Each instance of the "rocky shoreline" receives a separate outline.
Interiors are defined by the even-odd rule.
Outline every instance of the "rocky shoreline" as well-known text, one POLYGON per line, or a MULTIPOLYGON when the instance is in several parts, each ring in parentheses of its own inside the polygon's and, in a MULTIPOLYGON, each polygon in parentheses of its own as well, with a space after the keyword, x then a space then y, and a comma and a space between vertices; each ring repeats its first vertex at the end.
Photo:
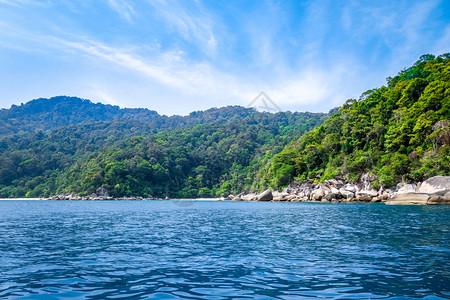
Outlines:
POLYGON ((423 205, 450 204, 450 176, 438 176, 430 178, 423 182, 415 184, 410 184, 400 183, 390 189, 383 189, 375 190, 370 188, 370 182, 372 178, 368 174, 364 174, 360 183, 345 183, 340 180, 325 180, 325 183, 314 184, 310 182, 298 184, 291 184, 286 188, 281 191, 273 191, 269 189, 259 194, 254 193, 240 194, 236 196, 232 195, 228 196, 227 200, 238 201, 259 201, 290 202, 329 202, 333 203, 348 202, 373 203, 381 202, 390 205, 407 205, 418 204, 423 205))
MULTIPOLYGON (((230 195, 226 198, 210 199, 214 200, 251 201, 294 202, 321 202, 340 203, 344 202, 361 203, 384 203, 388 205, 450 205, 450 176, 435 176, 423 182, 406 184, 407 183, 399 183, 395 187, 388 189, 381 188, 377 190, 370 188, 370 182, 374 179, 368 174, 364 174, 359 183, 345 183, 340 180, 325 180, 324 183, 315 184, 311 181, 299 184, 291 184, 281 191, 268 189, 260 194, 254 193, 243 193, 236 195, 230 195)), ((164 198, 159 198, 151 196, 143 197, 125 197, 115 198, 110 196, 108 191, 102 187, 99 187, 96 192, 88 196, 83 196, 68 193, 57 195, 47 198, 42 198, 42 200, 169 200, 168 196, 164 198)))

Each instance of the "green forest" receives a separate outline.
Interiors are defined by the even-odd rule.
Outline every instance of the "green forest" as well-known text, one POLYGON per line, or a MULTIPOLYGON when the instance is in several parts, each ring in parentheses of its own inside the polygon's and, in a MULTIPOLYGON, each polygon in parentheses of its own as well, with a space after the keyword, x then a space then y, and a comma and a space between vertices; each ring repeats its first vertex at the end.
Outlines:
POLYGON ((210 197, 252 188, 253 180, 263 161, 281 151, 289 142, 322 123, 330 114, 281 112, 272 114, 236 106, 197 112, 184 117, 176 116, 171 117, 161 116, 154 112, 142 109, 126 109, 100 104, 94 104, 89 101, 70 97, 57 97, 50 99, 39 99, 0 112, 3 118, 2 122, 15 125, 8 128, 9 133, 0 136, 0 197, 46 197, 61 193, 76 193, 80 195, 90 195, 99 187, 105 187, 114 197, 131 196, 210 197))
POLYGON ((321 125, 292 142, 258 172, 259 186, 269 185, 274 188, 279 188, 293 181, 302 182, 309 178, 322 182, 327 179, 340 178, 348 182, 356 182, 362 173, 369 173, 376 179, 372 184, 372 188, 389 187, 401 181, 406 182, 418 182, 435 175, 450 175, 450 54, 445 54, 440 56, 424 55, 411 67, 399 72, 397 76, 387 78, 387 85, 382 87, 364 92, 359 99, 350 99, 339 108, 339 112, 333 115, 321 125))
POLYGON ((260 191, 268 187, 279 190, 292 182, 304 182, 310 178, 320 183, 327 179, 338 178, 355 183, 361 174, 368 173, 374 177, 373 187, 389 187, 399 182, 417 182, 436 175, 450 175, 450 54, 437 56, 424 55, 412 66, 387 79, 387 85, 364 92, 359 99, 350 99, 339 108, 326 113, 290 112, 267 113, 237 106, 224 107, 195 112, 187 116, 162 116, 148 109, 132 109, 96 103, 83 99, 63 96, 46 99, 38 99, 0 111, 0 197, 48 197, 60 193, 93 194, 98 187, 105 187, 114 197, 129 196, 147 196, 185 198, 226 196, 231 193, 260 191))

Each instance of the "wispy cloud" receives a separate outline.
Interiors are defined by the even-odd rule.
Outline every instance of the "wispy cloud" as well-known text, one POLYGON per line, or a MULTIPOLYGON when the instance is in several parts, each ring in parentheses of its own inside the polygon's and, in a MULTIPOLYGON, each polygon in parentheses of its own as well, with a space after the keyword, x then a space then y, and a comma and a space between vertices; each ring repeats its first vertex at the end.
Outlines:
POLYGON ((217 51, 218 42, 213 29, 213 19, 206 11, 200 0, 198 0, 192 3, 192 7, 188 7, 187 2, 172 0, 149 0, 149 3, 157 10, 157 15, 163 18, 168 26, 184 37, 185 40, 192 41, 198 43, 199 48, 204 50, 206 54, 212 55, 217 51))
POLYGON ((158 53, 154 51, 152 58, 139 56, 132 49, 112 47, 95 41, 84 39, 76 41, 69 41, 61 38, 47 37, 46 39, 52 41, 53 45, 58 45, 63 50, 67 52, 78 51, 95 61, 103 61, 114 64, 123 68, 159 82, 173 89, 184 91, 185 93, 201 95, 212 95, 218 92, 226 92, 235 96, 239 93, 244 84, 236 84, 236 79, 232 76, 220 72, 208 63, 197 63, 189 62, 184 56, 183 52, 171 51, 158 53))
POLYGON ((119 14, 119 16, 126 20, 127 22, 131 23, 132 21, 132 16, 136 14, 134 9, 132 5, 131 5, 129 1, 119 0, 107 0, 110 7, 119 14))

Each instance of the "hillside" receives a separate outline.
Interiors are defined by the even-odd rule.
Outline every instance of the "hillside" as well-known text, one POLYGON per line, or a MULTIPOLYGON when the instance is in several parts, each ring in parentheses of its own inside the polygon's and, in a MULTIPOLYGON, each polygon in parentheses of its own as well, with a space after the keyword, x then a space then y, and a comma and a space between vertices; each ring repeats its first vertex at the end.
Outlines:
POLYGON ((363 172, 372 174, 372 187, 389 187, 400 181, 410 182, 419 181, 435 175, 450 175, 450 54, 445 54, 438 57, 431 55, 424 55, 411 67, 400 72, 395 77, 387 79, 387 86, 367 91, 358 99, 349 100, 332 116, 320 126, 289 144, 260 170, 256 179, 258 187, 267 187, 280 188, 293 181, 304 182, 308 179, 322 182, 327 179, 340 178, 349 181, 357 181, 363 172))
POLYGON ((143 109, 122 109, 75 98, 57 97, 58 98, 34 100, 27 104, 2 111, 2 122, 7 123, 16 120, 7 130, 16 134, 4 134, 0 139, 0 197, 40 197, 67 192, 83 194, 93 193, 100 186, 107 188, 114 196, 147 195, 181 197, 216 196, 251 188, 255 174, 262 165, 263 158, 273 156, 294 138, 322 123, 329 114, 297 113, 283 112, 271 114, 235 106, 196 112, 184 117, 176 116, 168 117, 143 109))

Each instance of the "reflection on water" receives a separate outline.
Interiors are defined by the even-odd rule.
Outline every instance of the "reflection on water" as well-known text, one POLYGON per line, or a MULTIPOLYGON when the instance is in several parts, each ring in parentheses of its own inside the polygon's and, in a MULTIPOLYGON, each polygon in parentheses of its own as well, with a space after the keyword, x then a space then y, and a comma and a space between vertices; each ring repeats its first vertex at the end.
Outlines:
POLYGON ((176 206, 170 201, 45 202, 39 201, 0 201, 0 298, 43 299, 73 298, 77 299, 265 299, 332 298, 389 298, 393 297, 430 298, 450 298, 450 207, 391 206, 377 205, 340 205, 285 203, 199 202, 176 206))

